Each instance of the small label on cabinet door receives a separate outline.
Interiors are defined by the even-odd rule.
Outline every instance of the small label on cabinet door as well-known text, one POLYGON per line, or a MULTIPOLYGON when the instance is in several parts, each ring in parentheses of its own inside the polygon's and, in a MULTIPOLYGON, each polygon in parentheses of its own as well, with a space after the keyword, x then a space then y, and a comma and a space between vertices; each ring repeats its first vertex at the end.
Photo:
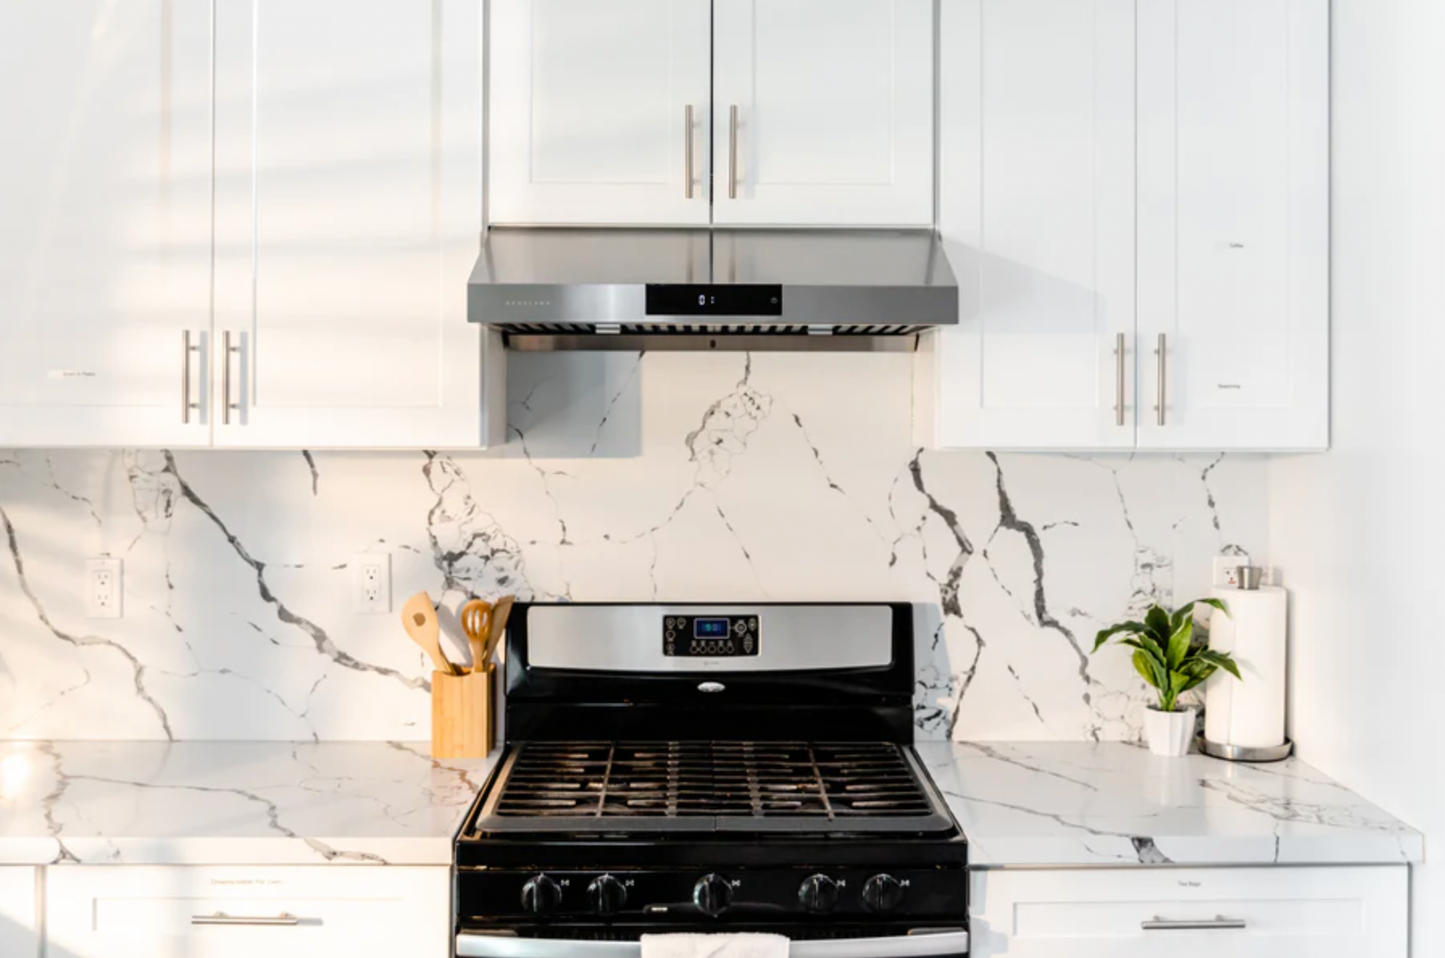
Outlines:
POLYGON ((51 379, 96 379, 99 374, 93 371, 79 370, 49 370, 47 376, 51 379))

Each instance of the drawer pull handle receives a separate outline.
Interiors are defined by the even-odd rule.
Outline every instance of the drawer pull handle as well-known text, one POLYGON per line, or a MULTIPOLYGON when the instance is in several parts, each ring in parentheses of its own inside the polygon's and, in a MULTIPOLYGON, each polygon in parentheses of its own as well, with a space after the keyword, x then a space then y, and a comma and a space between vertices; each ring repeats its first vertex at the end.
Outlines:
POLYGON ((1246 930, 1247 922, 1243 919, 1233 919, 1218 915, 1215 919, 1189 920, 1171 920, 1156 917, 1152 920, 1141 921, 1141 928, 1145 931, 1221 930, 1246 930))
POLYGON ((276 916, 232 916, 219 911, 211 915, 195 915, 191 917, 191 925, 256 926, 272 926, 279 927, 296 926, 300 924, 301 918, 284 912, 276 916))

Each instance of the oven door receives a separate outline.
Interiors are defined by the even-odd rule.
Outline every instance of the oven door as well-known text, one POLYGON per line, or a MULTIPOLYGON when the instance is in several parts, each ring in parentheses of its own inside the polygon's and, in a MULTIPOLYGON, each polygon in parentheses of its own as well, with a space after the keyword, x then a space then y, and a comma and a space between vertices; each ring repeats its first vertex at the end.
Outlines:
MULTIPOLYGON (((809 938, 794 940, 790 948, 790 958, 963 958, 969 952, 969 933, 960 928, 897 936, 829 939, 809 938)), ((462 932, 457 936, 456 955, 460 958, 641 958, 641 942, 619 940, 554 939, 462 932)))

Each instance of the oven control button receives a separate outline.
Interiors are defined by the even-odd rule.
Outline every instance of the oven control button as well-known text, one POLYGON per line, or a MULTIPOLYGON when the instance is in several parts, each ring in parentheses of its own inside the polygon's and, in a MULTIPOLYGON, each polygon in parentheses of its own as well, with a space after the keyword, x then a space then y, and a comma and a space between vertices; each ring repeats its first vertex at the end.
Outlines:
POLYGON ((525 883, 522 892, 522 908, 533 915, 545 915, 555 910, 561 902, 561 889, 557 882, 544 874, 539 874, 525 883))
POLYGON ((902 904, 904 896, 904 886, 900 881, 887 874, 879 874, 871 877, 865 882, 862 892, 863 901, 866 908, 873 912, 889 912, 895 910, 902 904))
POLYGON ((732 897, 732 887, 726 879, 716 874, 709 874, 698 881, 694 888, 693 901, 703 913, 714 917, 719 915, 729 907, 732 897))
POLYGON ((799 889, 799 903, 804 910, 813 913, 823 913, 832 910, 838 902, 838 885, 832 878, 821 874, 816 874, 804 880, 799 889))
POLYGON ((606 915, 614 914, 622 909, 626 902, 627 892, 623 883, 611 875, 602 875, 590 883, 587 890, 590 904, 594 912, 606 915))

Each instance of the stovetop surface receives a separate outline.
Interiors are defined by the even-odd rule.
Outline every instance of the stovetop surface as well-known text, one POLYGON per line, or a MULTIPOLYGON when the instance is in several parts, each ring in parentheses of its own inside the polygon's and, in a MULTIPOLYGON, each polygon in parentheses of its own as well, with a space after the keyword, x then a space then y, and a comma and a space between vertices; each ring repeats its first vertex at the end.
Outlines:
POLYGON ((543 837, 604 832, 614 835, 704 835, 710 833, 782 835, 890 833, 947 834, 954 824, 910 749, 886 742, 528 742, 511 749, 466 831, 466 835, 533 833, 543 837))

